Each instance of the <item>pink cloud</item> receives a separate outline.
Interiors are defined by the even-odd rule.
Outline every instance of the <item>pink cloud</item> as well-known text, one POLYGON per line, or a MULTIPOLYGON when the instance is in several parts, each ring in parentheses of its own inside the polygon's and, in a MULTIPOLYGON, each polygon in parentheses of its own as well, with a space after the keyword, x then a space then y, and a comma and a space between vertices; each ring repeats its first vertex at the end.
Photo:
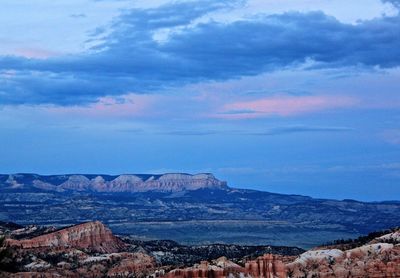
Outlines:
POLYGON ((222 109, 214 116, 221 118, 234 119, 258 118, 276 115, 281 116, 290 116, 300 114, 315 112, 340 108, 353 107, 359 102, 355 99, 350 97, 342 96, 292 96, 282 95, 280 96, 276 96, 261 98, 256 100, 238 101, 223 105, 222 109))
POLYGON ((87 117, 126 118, 147 119, 170 119, 207 118, 211 118, 234 119, 246 119, 267 117, 276 115, 285 117, 294 115, 348 107, 354 107, 360 103, 353 98, 342 96, 333 97, 331 96, 299 96, 279 95, 249 100, 238 99, 232 101, 233 95, 229 99, 233 102, 227 102, 225 98, 214 94, 174 95, 144 94, 132 94, 134 93, 118 97, 104 97, 99 99, 98 102, 85 106, 59 107, 48 107, 44 109, 53 114, 63 114, 87 117))
POLYGON ((15 49, 15 55, 22 56, 28 58, 41 59, 45 59, 59 55, 59 53, 53 51, 37 48, 31 48, 27 47, 29 48, 19 48, 15 49))

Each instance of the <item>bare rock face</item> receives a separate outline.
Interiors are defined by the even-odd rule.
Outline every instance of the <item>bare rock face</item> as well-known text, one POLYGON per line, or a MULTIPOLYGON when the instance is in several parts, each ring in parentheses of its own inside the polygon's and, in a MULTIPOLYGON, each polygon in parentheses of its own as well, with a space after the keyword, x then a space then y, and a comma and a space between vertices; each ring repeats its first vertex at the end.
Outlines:
POLYGON ((11 239, 7 240, 8 245, 23 249, 44 248, 71 248, 86 249, 98 252, 107 253, 116 252, 124 247, 124 243, 112 234, 110 230, 98 221, 93 222, 89 222, 77 225, 39 236, 30 239, 16 240, 11 239))
POLYGON ((106 181, 100 176, 90 179, 82 175, 76 176, 70 176, 68 180, 61 184, 59 187, 63 189, 67 189, 81 191, 112 192, 144 192, 148 191, 167 192, 177 192, 187 190, 194 190, 204 188, 225 188, 227 183, 217 180, 212 174, 200 174, 196 175, 182 174, 165 174, 157 177, 153 175, 145 178, 135 175, 121 175, 110 181, 106 181))
POLYGON ((245 265, 245 272, 252 277, 276 278, 286 278, 286 272, 284 263, 275 256, 271 254, 267 254, 256 259, 257 260, 247 262, 245 265))
POLYGON ((225 268, 211 264, 210 265, 207 261, 203 261, 199 264, 197 264, 192 267, 187 268, 183 269, 176 269, 168 273, 163 277, 168 278, 172 278, 176 277, 181 278, 207 278, 205 277, 212 278, 219 278, 228 277, 229 273, 229 270, 225 268))
POLYGON ((223 257, 216 260, 211 263, 204 261, 195 266, 183 269, 176 269, 166 274, 165 278, 172 278, 176 277, 181 278, 196 278, 194 277, 203 278, 223 278, 240 276, 259 278, 286 278, 286 272, 284 263, 275 256, 270 254, 265 255, 257 258, 258 259, 246 262, 245 267, 242 267, 230 261, 223 257))
POLYGON ((370 277, 400 277, 400 245, 396 245, 385 243, 373 243, 345 251, 336 249, 326 250, 314 250, 305 252, 297 259, 293 262, 286 265, 287 271, 292 277, 351 277, 355 278, 370 277))

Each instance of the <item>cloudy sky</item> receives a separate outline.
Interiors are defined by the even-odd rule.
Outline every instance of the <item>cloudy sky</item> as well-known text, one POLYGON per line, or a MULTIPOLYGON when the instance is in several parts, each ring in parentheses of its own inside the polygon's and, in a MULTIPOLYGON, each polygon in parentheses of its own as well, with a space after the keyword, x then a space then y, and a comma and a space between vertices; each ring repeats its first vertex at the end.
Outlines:
POLYGON ((0 163, 1 173, 32 172, 44 174, 69 173, 118 173, 211 172, 232 186, 329 198, 371 200, 400 199, 400 0, 217 0, 185 1, 149 0, 145 1, 111 0, 2 0, 0 12, 0 163))

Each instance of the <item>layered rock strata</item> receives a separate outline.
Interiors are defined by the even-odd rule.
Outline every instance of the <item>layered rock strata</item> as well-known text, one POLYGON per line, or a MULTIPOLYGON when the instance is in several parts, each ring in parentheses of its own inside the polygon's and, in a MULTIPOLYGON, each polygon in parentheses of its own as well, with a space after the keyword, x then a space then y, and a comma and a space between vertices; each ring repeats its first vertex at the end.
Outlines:
POLYGON ((16 240, 10 239, 6 241, 9 246, 25 249, 42 248, 70 248, 87 249, 93 251, 104 253, 112 253, 124 248, 125 244, 118 238, 113 235, 112 232, 99 221, 89 222, 77 225, 39 236, 30 239, 16 240))

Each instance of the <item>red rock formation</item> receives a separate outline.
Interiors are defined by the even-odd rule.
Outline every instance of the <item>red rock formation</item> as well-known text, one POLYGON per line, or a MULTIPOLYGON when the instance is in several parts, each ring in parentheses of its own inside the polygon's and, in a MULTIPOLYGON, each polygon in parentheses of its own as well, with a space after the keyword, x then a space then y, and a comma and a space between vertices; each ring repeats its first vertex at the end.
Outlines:
POLYGON ((214 265, 209 264, 207 261, 202 261, 201 263, 192 267, 187 268, 183 269, 177 269, 173 270, 165 275, 164 277, 167 278, 175 278, 173 277, 180 278, 221 278, 228 277, 229 273, 228 269, 225 269, 221 267, 214 265))
POLYGON ((144 276, 149 270, 153 270, 156 265, 154 258, 142 253, 119 253, 118 256, 122 256, 123 258, 107 272, 107 277, 136 277, 140 274, 144 276))
POLYGON ((41 248, 70 248, 87 249, 98 252, 107 253, 116 252, 124 247, 124 243, 112 234, 111 231, 100 222, 97 221, 93 222, 89 222, 62 229, 54 232, 29 239, 19 240, 7 240, 8 245, 24 249, 41 248))
POLYGON ((395 245, 384 243, 377 243, 373 244, 369 244, 343 252, 337 249, 325 250, 314 250, 306 252, 293 262, 286 265, 287 271, 294 277, 347 277, 357 278, 370 277, 380 278, 393 277, 400 277, 400 245, 395 245))
POLYGON ((271 254, 266 254, 265 256, 259 257, 255 260, 247 262, 245 265, 245 272, 253 277, 268 278, 286 278, 286 272, 284 263, 276 257, 271 254))
POLYGON ((193 267, 182 269, 176 269, 170 272, 165 275, 166 278, 217 278, 225 278, 237 274, 243 274, 247 277, 268 278, 286 278, 286 272, 284 263, 273 255, 268 254, 251 261, 246 262, 245 267, 242 267, 229 261, 225 258, 221 258, 215 261, 211 264, 205 261, 193 267))

